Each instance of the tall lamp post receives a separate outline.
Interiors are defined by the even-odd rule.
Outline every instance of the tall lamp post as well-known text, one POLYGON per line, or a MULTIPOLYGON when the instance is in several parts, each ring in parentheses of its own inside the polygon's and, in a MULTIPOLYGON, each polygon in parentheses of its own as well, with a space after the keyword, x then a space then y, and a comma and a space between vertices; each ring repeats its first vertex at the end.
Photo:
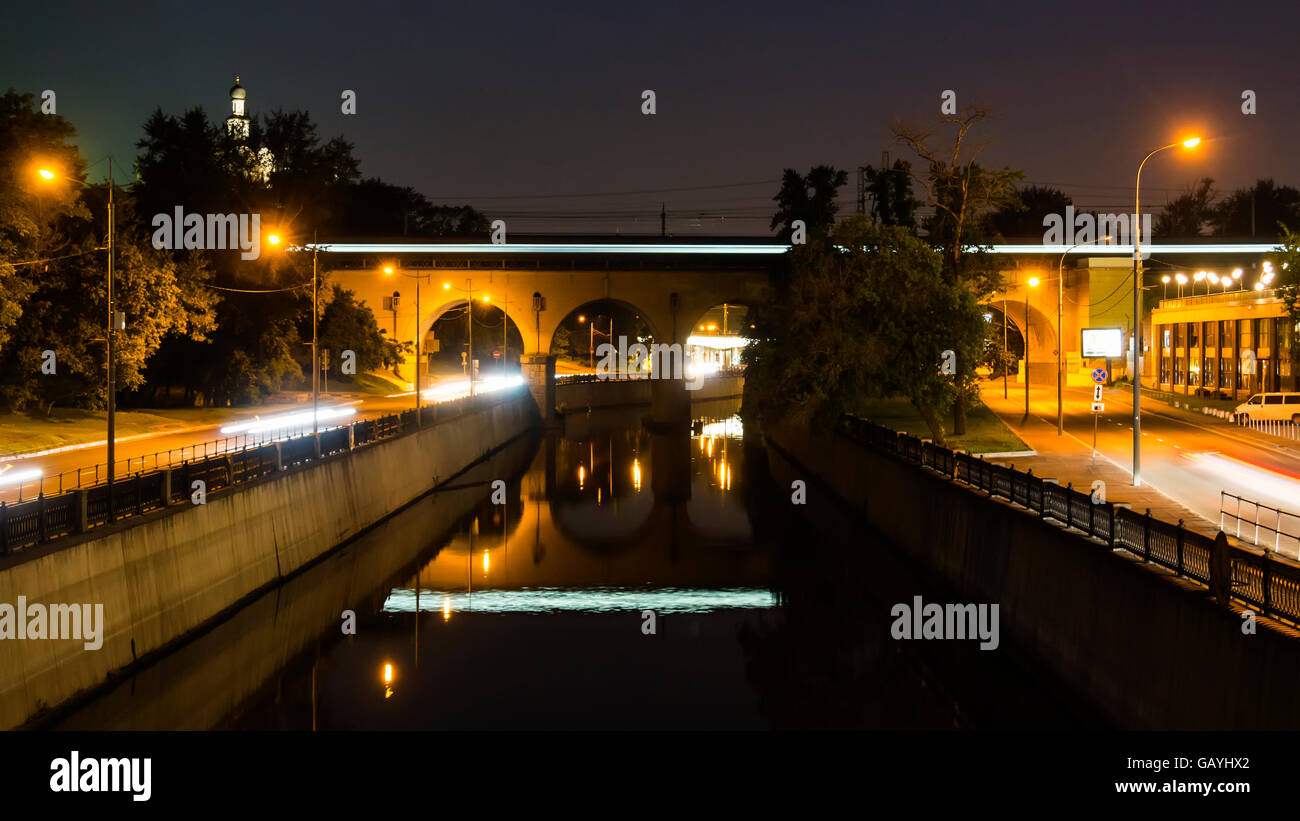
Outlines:
MULTIPOLYGON (((111 489, 114 478, 115 444, 115 331, 121 323, 113 304, 115 227, 114 210, 114 185, 111 155, 108 159, 107 258, 107 376, 107 481, 111 489)), ((93 187, 86 182, 58 174, 46 167, 38 170, 39 177, 47 182, 59 179, 76 183, 87 188, 93 187)), ((110 500, 110 518, 113 512, 110 500)))
POLYGON ((1112 238, 1108 235, 1096 239, 1070 246, 1062 255, 1058 264, 1058 289, 1057 334, 1058 338, 1057 357, 1057 418, 1058 436, 1063 435, 1063 412, 1062 408, 1063 394, 1063 349, 1061 332, 1063 327, 1063 263, 1065 258, 1074 248, 1104 241, 1108 242, 1112 238))
MULTIPOLYGON (((466 289, 456 289, 466 294, 467 330, 468 351, 466 366, 469 383, 470 395, 474 396, 474 390, 472 317, 473 299, 472 278, 466 277, 466 289)), ((448 282, 444 282, 443 290, 452 290, 453 286, 448 282)), ((491 298, 484 294, 482 302, 489 303, 491 298)))
POLYGON ((1029 356, 1030 344, 1029 340, 1030 334, 1029 329, 1030 325, 1029 302, 1030 289, 1038 286, 1040 282, 1039 278, 1031 276, 1027 281, 1025 292, 1025 314, 1024 349, 1025 378, 1024 382, 1025 396, 1025 409, 1024 414, 1027 419, 1029 412, 1030 354, 1029 356))
POLYGON ((1132 352, 1133 417, 1132 421, 1133 439, 1132 470, 1134 487, 1141 486, 1140 469, 1140 444, 1141 354, 1141 294, 1140 249, 1141 231, 1140 208, 1140 180, 1142 169, 1146 161, 1159 152, 1180 146, 1193 149, 1202 141, 1198 136, 1163 146, 1152 151, 1142 160, 1137 171, 1135 186, 1135 209, 1133 217, 1134 244, 1132 273, 1133 281, 1133 317, 1131 330, 1132 352))
MULTIPOLYGON (((422 386, 420 369, 423 357, 422 350, 422 333, 421 282, 431 279, 431 273, 408 273, 404 270, 399 270, 393 265, 384 266, 384 275, 391 275, 397 273, 402 276, 416 280, 416 311, 415 346, 416 350, 415 373, 415 388, 417 419, 417 427, 422 426, 421 411, 421 396, 422 386)), ((418 271, 422 269, 406 269, 418 271)))

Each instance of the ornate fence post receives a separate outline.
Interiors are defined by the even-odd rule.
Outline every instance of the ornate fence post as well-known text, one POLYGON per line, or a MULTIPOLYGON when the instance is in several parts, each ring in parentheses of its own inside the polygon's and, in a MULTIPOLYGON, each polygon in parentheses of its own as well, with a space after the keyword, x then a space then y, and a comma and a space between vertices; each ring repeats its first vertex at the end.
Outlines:
POLYGON ((1177 537, 1176 541, 1177 549, 1177 574, 1180 576, 1184 575, 1184 543, 1185 539, 1184 526, 1184 520, 1180 518, 1177 525, 1177 537))
POLYGON ((42 489, 38 494, 38 524, 39 540, 42 544, 48 541, 48 537, 45 496, 42 489))
POLYGON ((1143 558, 1144 562, 1150 562, 1150 533, 1151 513, 1150 508, 1146 508, 1143 520, 1143 558))

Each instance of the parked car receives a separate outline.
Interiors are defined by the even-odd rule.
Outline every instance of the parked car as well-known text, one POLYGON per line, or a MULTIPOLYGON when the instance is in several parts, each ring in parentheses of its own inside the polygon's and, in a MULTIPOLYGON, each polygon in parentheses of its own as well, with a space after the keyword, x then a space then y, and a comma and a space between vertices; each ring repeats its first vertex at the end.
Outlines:
POLYGON ((1234 420, 1240 423, 1255 421, 1289 421, 1300 426, 1300 392, 1274 392, 1253 395, 1245 402, 1237 406, 1234 411, 1234 420))

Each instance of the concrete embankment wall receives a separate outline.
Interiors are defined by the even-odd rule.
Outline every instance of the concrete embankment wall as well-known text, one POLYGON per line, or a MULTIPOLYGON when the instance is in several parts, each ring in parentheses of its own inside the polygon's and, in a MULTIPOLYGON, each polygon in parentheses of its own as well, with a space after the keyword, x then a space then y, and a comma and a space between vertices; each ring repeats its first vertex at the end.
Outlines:
POLYGON ((0 727, 12 727, 94 685, 138 658, 167 646, 255 593, 287 577, 538 423, 537 410, 529 394, 520 390, 409 435, 336 456, 210 496, 204 505, 176 506, 72 540, 56 542, 29 559, 0 571, 0 603, 16 604, 20 595, 30 602, 103 604, 104 624, 103 647, 90 652, 78 640, 0 640, 0 727))
POLYGON ((999 604, 1001 635, 1043 663, 1063 683, 1080 693, 1121 726, 1142 729, 1300 729, 1300 702, 1294 687, 1300 679, 1300 639, 1294 631, 1260 619, 1256 635, 1242 634, 1242 609, 1224 610, 1205 589, 1018 509, 924 470, 874 452, 843 437, 814 437, 801 430, 780 427, 767 433, 768 442, 821 481, 809 484, 809 492, 831 492, 865 517, 895 545, 936 574, 965 602, 999 604))
POLYGON ((302 652, 328 653, 332 643, 345 640, 340 629, 343 610, 354 610, 363 633, 367 619, 380 611, 392 587, 420 556, 446 539, 458 521, 491 495, 490 481, 518 476, 528 467, 537 449, 533 437, 522 437, 440 489, 426 495, 287 582, 259 596, 228 619, 76 709, 51 729, 94 730, 201 730, 218 728, 248 700, 276 681, 278 674, 302 652))
MULTIPOLYGON (((582 411, 589 407, 593 408, 634 406, 652 404, 652 380, 612 380, 578 383, 560 383, 556 385, 556 405, 570 412, 582 411)), ((687 391, 688 398, 693 401, 738 397, 743 394, 744 376, 720 376, 706 378, 697 390, 687 391)))

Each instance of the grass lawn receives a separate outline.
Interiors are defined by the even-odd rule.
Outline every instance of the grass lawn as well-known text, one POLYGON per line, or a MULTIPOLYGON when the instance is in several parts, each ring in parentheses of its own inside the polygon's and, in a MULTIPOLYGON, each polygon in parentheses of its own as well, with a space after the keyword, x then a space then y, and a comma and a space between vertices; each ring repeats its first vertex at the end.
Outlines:
MULTIPOLYGON (((106 412, 56 408, 52 416, 22 413, 0 414, 0 457, 19 453, 45 450, 69 445, 100 441, 106 439, 106 412)), ((178 408, 141 411, 118 411, 116 415, 116 434, 119 439, 135 435, 219 424, 245 413, 250 409, 214 408, 178 408)), ((254 412, 262 414, 291 407, 287 405, 258 406, 254 412)))
MULTIPOLYGON (((967 433, 962 436, 949 435, 944 443, 947 447, 964 450, 973 454, 1022 451, 1031 449, 1021 440, 986 406, 976 405, 967 411, 967 433)), ((933 438, 932 434, 913 406, 907 400, 899 398, 873 400, 859 411, 859 415, 878 424, 922 438, 933 438)), ((951 428, 951 413, 939 419, 946 429, 951 428)))

